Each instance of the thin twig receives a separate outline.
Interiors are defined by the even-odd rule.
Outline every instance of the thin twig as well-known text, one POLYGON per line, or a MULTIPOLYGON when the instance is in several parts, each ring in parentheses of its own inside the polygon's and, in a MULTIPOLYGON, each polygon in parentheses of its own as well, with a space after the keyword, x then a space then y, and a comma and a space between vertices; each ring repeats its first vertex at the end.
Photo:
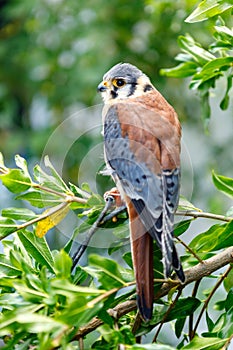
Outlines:
POLYGON ((121 206, 115 209, 110 213, 104 217, 101 223, 100 223, 101 225, 112 219, 118 215, 126 210, 126 206, 124 205, 122 206, 121 206))
POLYGON ((191 253, 199 262, 199 263, 203 263, 203 260, 199 258, 197 254, 182 240, 178 237, 174 237, 191 253))
POLYGON ((206 309, 211 299, 218 288, 222 283, 223 281, 227 276, 231 270, 232 268, 232 266, 229 266, 228 268, 218 281, 209 295, 207 299, 206 299, 202 308, 199 315, 193 330, 193 334, 194 336, 196 332, 199 324, 204 312, 206 309))
POLYGON ((114 199, 112 196, 108 196, 107 198, 106 196, 106 203, 104 208, 100 214, 98 218, 92 226, 86 235, 84 242, 80 245, 78 249, 73 256, 72 259, 73 260, 72 271, 78 263, 81 257, 85 251, 92 237, 102 223, 103 219, 107 212, 113 204, 114 203, 114 199))
MULTIPOLYGON (((67 202, 63 202, 51 208, 40 215, 37 216, 33 219, 24 223, 19 225, 15 225, 15 229, 12 233, 19 231, 47 218, 56 213, 60 211, 69 205, 69 203, 67 202)), ((4 236, 0 238, 0 241, 6 237, 4 236)), ((11 227, 14 225, 5 225, 7 228, 7 226, 11 227)))
MULTIPOLYGON (((222 215, 215 214, 207 212, 191 211, 181 211, 177 210, 175 213, 176 216, 187 216, 195 218, 208 218, 210 219, 222 221, 229 222, 233 220, 233 218, 222 215)), ((114 216, 113 212, 116 215, 126 210, 126 206, 121 206, 111 213, 109 214, 109 218, 107 215, 104 221, 105 222, 114 217, 114 216)))
POLYGON ((229 345, 230 345, 231 342, 233 338, 233 333, 227 340, 225 344, 224 345, 221 350, 227 350, 229 345))
MULTIPOLYGON (((142 322, 142 317, 141 317, 139 312, 137 312, 134 323, 133 324, 132 329, 132 333, 135 334, 136 334, 136 332, 140 326, 142 322)), ((136 337, 136 343, 140 343, 141 337, 139 336, 140 337, 136 337)))
POLYGON ((79 345, 79 349, 82 350, 84 350, 84 342, 82 336, 78 341, 79 345))
POLYGON ((166 320, 170 313, 172 309, 173 309, 181 294, 183 289, 182 286, 178 289, 178 292, 174 300, 171 304, 166 312, 163 317, 162 321, 161 321, 157 330, 154 337, 152 342, 155 343, 157 340, 157 338, 162 328, 162 327, 166 321, 166 320))
MULTIPOLYGON (((192 313, 189 318, 189 335, 190 341, 192 340, 194 336, 193 329, 193 318, 194 314, 192 313)), ((197 294, 198 289, 201 281, 201 279, 200 279, 195 282, 192 294, 192 297, 195 298, 197 294)))
POLYGON ((223 221, 228 222, 232 221, 233 219, 232 217, 229 217, 206 212, 190 211, 176 211, 175 215, 180 216, 188 216, 196 218, 206 218, 223 221))

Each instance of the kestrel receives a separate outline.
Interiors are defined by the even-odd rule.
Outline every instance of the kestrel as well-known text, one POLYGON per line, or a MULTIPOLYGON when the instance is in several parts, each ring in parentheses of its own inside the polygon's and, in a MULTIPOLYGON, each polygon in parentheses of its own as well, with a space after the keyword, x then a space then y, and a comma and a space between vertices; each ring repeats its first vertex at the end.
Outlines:
POLYGON ((136 67, 127 63, 120 63, 111 68, 103 77, 103 81, 99 84, 98 89, 101 93, 104 101, 103 118, 104 151, 107 170, 114 180, 123 200, 126 202, 129 218, 131 249, 136 281, 137 302, 140 314, 144 320, 150 320, 152 316, 153 306, 153 238, 161 250, 165 277, 168 278, 174 268, 180 281, 184 283, 185 277, 173 240, 173 230, 174 214, 178 205, 180 181, 180 149, 181 127, 176 113, 172 107, 156 89, 146 75, 136 67))

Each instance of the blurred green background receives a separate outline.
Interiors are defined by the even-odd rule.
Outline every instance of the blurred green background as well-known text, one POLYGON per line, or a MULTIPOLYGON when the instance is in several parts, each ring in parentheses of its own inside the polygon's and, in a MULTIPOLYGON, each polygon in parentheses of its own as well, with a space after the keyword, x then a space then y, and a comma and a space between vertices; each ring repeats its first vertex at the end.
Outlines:
MULTIPOLYGON (((52 162, 66 181, 77 183, 89 181, 92 189, 102 194, 112 186, 110 179, 104 178, 97 173, 103 166, 101 126, 101 97, 96 93, 96 88, 104 73, 113 65, 119 62, 129 62, 136 65, 148 75, 154 84, 175 108, 179 115, 183 127, 182 162, 182 194, 203 210, 223 213, 230 207, 227 199, 216 191, 211 180, 211 169, 226 176, 232 176, 232 101, 229 110, 223 113, 218 106, 222 97, 224 81, 220 80, 211 97, 212 112, 209 135, 205 135, 200 115, 200 103, 198 97, 188 89, 188 80, 168 79, 159 75, 159 69, 175 66, 174 58, 179 51, 177 37, 188 32, 205 46, 211 42, 212 26, 216 18, 194 24, 185 23, 184 19, 191 13, 199 2, 191 0, 164 1, 82 0, 25 0, 21 1, 1 0, 0 5, 1 11, 0 28, 0 149, 3 153, 8 166, 14 166, 13 159, 17 153, 26 158, 32 168, 36 163, 40 163, 44 154, 49 154, 52 162)), ((17 205, 5 188, 0 187, 0 208, 17 205)), ((203 229, 209 224, 204 222, 198 226, 203 225, 203 229)))

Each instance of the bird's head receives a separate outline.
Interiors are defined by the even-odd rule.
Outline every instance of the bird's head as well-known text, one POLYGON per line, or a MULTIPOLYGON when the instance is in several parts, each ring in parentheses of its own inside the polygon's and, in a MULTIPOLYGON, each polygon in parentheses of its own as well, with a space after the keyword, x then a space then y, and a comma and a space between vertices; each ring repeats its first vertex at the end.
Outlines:
POLYGON ((118 99, 124 99, 126 98, 140 96, 149 91, 153 90, 154 88, 149 79, 143 72, 136 67, 128 63, 119 63, 111 68, 108 72, 104 75, 103 80, 98 86, 98 91, 101 92, 103 99, 105 103, 113 102, 118 99))

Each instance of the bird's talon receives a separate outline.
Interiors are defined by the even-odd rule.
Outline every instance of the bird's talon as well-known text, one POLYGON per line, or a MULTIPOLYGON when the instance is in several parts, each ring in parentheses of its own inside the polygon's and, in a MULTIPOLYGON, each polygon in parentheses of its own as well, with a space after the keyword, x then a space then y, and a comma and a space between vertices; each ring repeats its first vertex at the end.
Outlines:
POLYGON ((104 199, 106 202, 110 199, 108 198, 113 198, 115 202, 112 204, 115 204, 116 207, 120 207, 124 205, 125 204, 123 200, 122 201, 120 193, 116 187, 113 187, 112 189, 104 193, 104 199))

